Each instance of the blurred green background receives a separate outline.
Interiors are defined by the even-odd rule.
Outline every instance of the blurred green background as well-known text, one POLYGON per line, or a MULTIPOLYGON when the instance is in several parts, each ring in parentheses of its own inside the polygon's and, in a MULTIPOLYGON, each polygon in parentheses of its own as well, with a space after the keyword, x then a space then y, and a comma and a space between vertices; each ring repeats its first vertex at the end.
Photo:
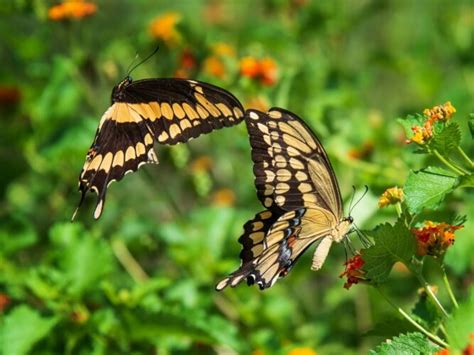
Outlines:
MULTIPOLYGON (((133 78, 184 76, 220 85, 235 94, 247 108, 285 107, 300 115, 318 133, 328 152, 338 176, 347 207, 354 184, 359 191, 367 184, 371 190, 352 212, 359 227, 370 228, 397 215, 389 208, 379 211, 376 198, 387 186, 402 185, 410 168, 420 167, 422 158, 412 153, 395 119, 450 100, 457 109, 455 118, 464 130, 474 102, 474 11, 472 1, 380 1, 376 0, 338 1, 281 0, 249 1, 125 1, 105 0, 68 10, 58 2, 39 0, 7 0, 0 4, 0 142, 0 315, 3 330, 0 336, 6 354, 128 354, 177 353, 310 354, 363 353, 392 334, 390 327, 379 324, 396 317, 386 304, 362 284, 347 291, 338 276, 344 269, 345 253, 342 245, 335 246, 321 272, 310 272, 311 251, 305 254, 287 277, 265 292, 243 285, 217 294, 213 285, 239 266, 237 241, 244 223, 263 208, 256 199, 248 139, 244 124, 205 135, 185 145, 156 147, 161 165, 145 167, 110 187, 104 214, 98 222, 91 217, 96 196, 90 196, 73 224, 69 221, 79 199, 77 179, 99 121, 110 102, 111 88, 123 78, 137 51, 143 58, 160 43, 159 53, 132 73, 133 78), (240 68, 243 58, 270 62, 269 79, 249 78, 240 68)), ((460 299, 473 277, 471 219, 447 254, 448 269, 460 299)), ((386 291, 408 310, 415 302, 417 283, 403 268, 397 268, 386 291)), ((445 208, 426 217, 440 222, 459 213, 474 217, 474 196, 463 189, 450 197, 445 208)), ((472 142, 465 128, 462 146, 472 154, 472 142)), ((427 277, 434 283, 439 282, 435 272, 427 277)))

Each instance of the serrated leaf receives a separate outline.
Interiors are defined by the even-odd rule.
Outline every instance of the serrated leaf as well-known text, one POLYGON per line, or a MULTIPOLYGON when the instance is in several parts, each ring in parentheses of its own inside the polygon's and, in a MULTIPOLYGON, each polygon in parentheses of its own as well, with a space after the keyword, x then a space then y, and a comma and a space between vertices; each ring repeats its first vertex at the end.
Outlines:
POLYGON ((371 350, 369 354, 374 355, 405 355, 428 354, 432 354, 440 348, 431 342, 422 334, 418 332, 412 332, 414 333, 403 334, 390 340, 388 340, 375 348, 374 350, 371 350))
POLYGON ((405 319, 393 317, 392 318, 386 319, 382 322, 377 322, 372 329, 363 335, 370 336, 376 336, 391 337, 397 335, 401 333, 417 331, 415 327, 405 319))
POLYGON ((2 334, 0 348, 4 350, 4 354, 16 355, 27 354, 36 343, 47 335, 57 322, 59 319, 56 317, 41 317, 39 312, 24 305, 20 305, 14 309, 7 315, 5 317, 1 332, 2 334))
POLYGON ((447 193, 451 192, 458 181, 458 179, 449 172, 443 169, 436 167, 429 167, 419 171, 411 171, 404 186, 405 201, 411 213, 418 213, 424 208, 428 208, 435 209, 445 197, 447 193))
POLYGON ((366 249, 362 249, 362 257, 365 262, 363 268, 366 273, 367 278, 375 282, 383 282, 388 276, 395 262, 399 261, 407 265, 409 264, 416 250, 416 245, 414 237, 401 220, 398 220, 394 226, 387 223, 379 226, 372 231, 367 233, 374 241, 374 245, 366 249))
POLYGON ((463 350, 468 344, 470 340, 470 336, 474 333, 474 324, 473 320, 474 310, 474 287, 471 287, 469 296, 465 303, 459 304, 459 308, 455 310, 452 316, 447 321, 445 326, 450 347, 456 350, 463 350))
POLYGON ((442 126, 440 133, 435 134, 433 138, 430 142, 430 147, 437 150, 440 154, 445 155, 449 154, 458 147, 461 141, 461 133, 459 125, 456 123, 450 123, 452 124, 442 126))

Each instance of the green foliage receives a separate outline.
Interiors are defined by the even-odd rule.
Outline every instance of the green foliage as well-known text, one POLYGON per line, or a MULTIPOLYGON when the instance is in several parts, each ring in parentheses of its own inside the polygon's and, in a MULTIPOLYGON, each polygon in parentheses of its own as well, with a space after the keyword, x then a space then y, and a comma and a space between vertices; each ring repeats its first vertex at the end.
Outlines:
MULTIPOLYGON (((57 21, 48 19, 48 10, 54 2, 14 0, 0 6, 0 56, 3 64, 0 68, 0 166, 0 310, 2 314, 0 338, 5 353, 133 354, 168 353, 285 353, 303 347, 322 353, 360 354, 379 344, 380 338, 361 336, 373 327, 372 335, 390 336, 415 331, 408 321, 399 320, 383 324, 386 300, 369 296, 361 284, 346 292, 337 276, 344 270, 345 253, 342 247, 334 246, 323 269, 316 274, 309 271, 311 251, 302 256, 289 275, 265 292, 245 285, 216 294, 214 284, 238 266, 242 224, 263 207, 257 201, 245 125, 217 131, 186 144, 172 147, 156 146, 160 165, 146 166, 111 186, 102 218, 93 222, 90 211, 95 196, 87 199, 74 224, 68 223, 79 198, 76 188, 78 175, 102 114, 109 105, 111 90, 125 75, 137 51, 142 58, 160 44, 159 53, 133 71, 132 78, 171 77, 182 67, 183 54, 188 50, 196 62, 185 75, 230 89, 246 106, 262 109, 277 105, 296 112, 316 131, 333 163, 347 207, 354 186, 370 186, 370 192, 351 213, 360 228, 380 227, 369 234, 376 244, 367 251, 369 276, 391 288, 390 298, 403 309, 413 309, 416 285, 413 277, 392 264, 399 259, 440 287, 439 299, 451 311, 437 264, 426 262, 429 256, 412 258, 414 239, 408 240, 410 228, 424 220, 451 221, 454 215, 467 214, 465 228, 456 232, 456 241, 443 258, 456 296, 466 294, 466 281, 474 266, 471 254, 474 207, 472 166, 458 152, 460 146, 472 157, 472 140, 466 141, 468 126, 473 134, 473 118, 467 119, 473 94, 468 79, 472 54, 471 27, 464 24, 471 5, 462 0, 441 7, 439 1, 430 2, 264 1, 259 2, 97 1, 97 12, 86 18, 57 21), (433 141, 412 155, 394 118, 450 99, 458 110, 448 125, 437 125, 433 141), (278 73, 272 86, 241 75, 239 61, 245 56, 274 59, 278 73), (150 36, 150 22, 171 10, 181 17, 175 29, 179 36, 173 43, 150 36), (404 186, 406 200, 400 206, 403 217, 396 221, 394 209, 377 210, 376 197, 391 185, 404 186), (222 60, 223 74, 218 76, 207 68, 211 58, 222 60), (204 157, 211 163, 204 169, 193 169, 193 163, 204 157), (428 150, 433 148, 455 167, 454 171, 428 150), (230 47, 230 55, 215 53, 218 44, 230 47)), ((445 340, 430 318, 431 297, 412 317, 445 340)), ((413 125, 423 123, 423 116, 415 114, 401 123, 410 139, 413 125)), ((447 327, 450 343, 465 342, 447 327)), ((466 328, 461 322, 452 325, 463 334, 466 328)))
POLYGON ((394 226, 387 223, 380 226, 367 234, 374 240, 374 245, 366 249, 362 249, 362 257, 365 262, 363 268, 366 273, 365 277, 376 283, 383 282, 386 280, 395 262, 399 261, 407 265, 409 265, 414 254, 416 246, 414 238, 404 224, 402 220, 398 220, 394 226))
POLYGON ((441 168, 431 167, 417 171, 410 172, 404 187, 405 200, 410 212, 413 213, 419 213, 424 208, 436 209, 442 201, 443 201, 447 194, 451 192, 457 182, 457 178, 451 173, 441 168))
POLYGON ((390 340, 388 340, 384 343, 380 345, 375 349, 369 352, 369 354, 374 355, 401 355, 428 354, 432 354, 440 348, 431 342, 422 334, 418 332, 403 334, 390 340))
POLYGON ((459 308, 455 310, 452 317, 446 323, 446 330, 451 349, 460 351, 466 348, 472 340, 472 335, 474 332, 474 324, 472 319, 474 312, 474 288, 471 287, 469 296, 465 302, 459 305, 459 308))
POLYGON ((5 317, 1 325, 0 338, 0 346, 4 354, 20 355, 28 353, 36 343, 49 334, 49 333, 59 321, 58 317, 42 317, 39 312, 25 305, 20 305, 5 317))

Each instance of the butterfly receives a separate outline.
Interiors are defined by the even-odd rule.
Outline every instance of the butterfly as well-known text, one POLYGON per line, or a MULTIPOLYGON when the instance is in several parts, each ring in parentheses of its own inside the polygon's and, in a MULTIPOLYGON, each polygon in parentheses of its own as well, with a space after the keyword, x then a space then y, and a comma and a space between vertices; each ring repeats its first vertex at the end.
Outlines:
POLYGON ((353 222, 352 217, 344 217, 342 200, 337 180, 327 155, 320 141, 302 119, 290 112, 279 108, 272 108, 266 113, 255 110, 249 110, 244 114, 249 135, 257 195, 266 210, 258 213, 244 225, 244 233, 238 240, 242 244, 241 259, 241 267, 217 284, 216 288, 218 292, 228 286, 234 287, 245 279, 249 285, 258 284, 261 290, 273 286, 279 277, 285 277, 303 252, 313 243, 317 244, 312 261, 312 270, 321 269, 333 242, 341 242, 349 231, 353 222))
POLYGON ((184 142, 215 129, 235 125, 242 121, 244 117, 243 108, 238 99, 230 93, 218 87, 199 81, 174 78, 147 79, 134 81, 128 76, 113 88, 111 99, 111 105, 102 116, 92 144, 87 154, 85 163, 79 177, 79 190, 82 194, 78 207, 74 213, 73 219, 87 192, 92 189, 98 196, 93 218, 98 219, 103 211, 107 188, 114 181, 120 180, 128 173, 135 171, 144 164, 158 164, 158 159, 153 147, 155 142, 171 145, 184 142))

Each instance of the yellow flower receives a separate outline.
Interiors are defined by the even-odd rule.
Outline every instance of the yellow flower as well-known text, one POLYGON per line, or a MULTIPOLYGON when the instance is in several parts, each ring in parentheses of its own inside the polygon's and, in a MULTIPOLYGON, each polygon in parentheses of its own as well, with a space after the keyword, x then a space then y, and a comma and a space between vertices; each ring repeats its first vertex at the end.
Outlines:
POLYGON ((80 0, 70 0, 61 3, 52 7, 48 9, 48 17, 50 20, 57 21, 70 19, 74 18, 77 19, 92 15, 98 10, 96 4, 80 0))
POLYGON ((383 194, 380 197, 378 203, 379 208, 381 208, 398 203, 398 202, 402 202, 404 198, 403 191, 401 188, 395 187, 394 187, 386 189, 383 194))
POLYGON ((213 194, 212 199, 213 205, 218 206, 225 206, 229 207, 234 205, 235 201, 235 194, 233 190, 228 188, 222 188, 218 190, 213 194))
POLYGON ((288 355, 317 355, 317 352, 311 348, 309 347, 301 347, 297 348, 294 348, 288 352, 288 355))
POLYGON ((429 120, 436 121, 445 121, 449 120, 456 111, 455 107, 454 107, 449 100, 445 104, 441 105, 434 106, 433 108, 424 110, 423 113, 429 120))
POLYGON ((176 25, 180 22, 181 18, 180 14, 176 12, 167 12, 155 18, 150 25, 150 32, 151 36, 157 39, 163 40, 167 45, 173 45, 178 43, 181 38, 180 34, 176 29, 176 25))
POLYGON ((216 56, 210 56, 205 59, 203 65, 203 69, 206 73, 216 77, 218 78, 222 78, 225 76, 226 70, 224 64, 220 58, 216 56))
POLYGON ((214 43, 211 47, 213 52, 217 55, 222 56, 235 57, 236 53, 235 48, 232 46, 226 43, 222 42, 214 43))

